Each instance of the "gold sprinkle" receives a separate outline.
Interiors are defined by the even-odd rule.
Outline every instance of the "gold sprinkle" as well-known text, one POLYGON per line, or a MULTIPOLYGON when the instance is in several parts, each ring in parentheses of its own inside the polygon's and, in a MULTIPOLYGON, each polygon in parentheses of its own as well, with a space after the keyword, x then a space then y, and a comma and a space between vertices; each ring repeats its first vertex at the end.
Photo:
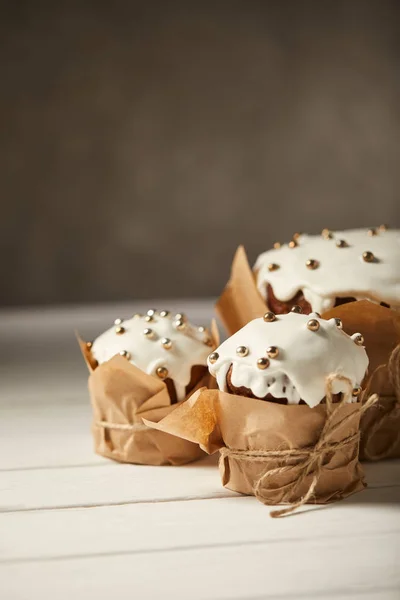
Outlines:
POLYGON ((319 262, 318 260, 314 259, 308 259, 306 262, 306 267, 311 270, 314 270, 318 268, 320 263, 319 262))
POLYGON ((120 355, 128 360, 130 360, 131 356, 129 352, 125 350, 124 350, 119 353, 120 355))
POLYGON ((322 237, 325 239, 332 239, 333 237, 333 232, 326 228, 324 228, 321 233, 322 237))
POLYGON ((203 333, 206 331, 206 327, 204 326, 199 326, 198 328, 198 332, 203 333))
POLYGON ((334 318, 336 325, 339 329, 343 329, 343 324, 341 319, 339 318, 334 318))
POLYGON ((133 316, 133 318, 140 318, 143 316, 139 313, 135 313, 133 316))
POLYGON ((170 312, 166 310, 162 310, 159 314, 160 314, 160 317, 164 318, 169 317, 170 313, 170 312))
POLYGON ((219 358, 219 354, 216 352, 212 352, 208 357, 209 362, 212 364, 216 363, 219 358))
POLYGON ((379 230, 382 232, 384 232, 388 230, 389 229, 388 225, 384 224, 383 224, 379 226, 379 230))
POLYGON ((281 244, 280 242, 276 242, 273 244, 273 248, 276 249, 277 249, 281 248, 281 244))
POLYGON ((89 341, 85 343, 87 344, 86 345, 87 349, 91 349, 93 345, 93 342, 89 341))
POLYGON ((302 309, 299 305, 295 305, 291 308, 290 312, 299 314, 302 313, 302 309))
POLYGON ((114 325, 117 326, 122 324, 123 320, 120 318, 116 318, 114 321, 114 325))
POLYGON ((244 357, 248 355, 249 354, 249 350, 248 347, 244 346, 238 346, 236 349, 236 354, 241 357, 244 357))
POLYGON ((341 239, 336 241, 336 246, 339 248, 344 248, 348 247, 348 243, 345 240, 341 239))
POLYGON ((289 248, 293 249, 297 247, 298 245, 297 241, 293 239, 293 240, 290 241, 288 245, 289 247, 289 248))
POLYGON ((262 370, 263 370, 269 367, 270 363, 269 359, 265 357, 264 357, 257 359, 257 367, 262 370))
POLYGON ((186 321, 187 319, 185 315, 186 314, 181 313, 177 313, 175 316, 175 320, 177 320, 186 321))
POLYGON ((364 345, 364 338, 361 334, 357 334, 353 337, 352 338, 353 340, 357 345, 362 346, 364 345))
POLYGON ((364 253, 363 251, 362 257, 364 261, 370 263, 375 261, 375 255, 370 251, 365 251, 364 253))
POLYGON ((294 241, 297 241, 302 234, 301 232, 297 232, 295 233, 294 233, 292 237, 294 241))
POLYGON ((156 373, 159 378, 163 380, 167 378, 169 373, 168 374, 168 369, 165 367, 161 366, 156 369, 156 373))
POLYGON ((152 329, 148 328, 145 328, 143 332, 143 335, 148 338, 150 339, 154 337, 154 333, 152 329))
POLYGON ((125 328, 121 326, 117 326, 115 329, 115 332, 117 335, 121 335, 125 333, 125 328))
POLYGON ((362 390, 361 386, 356 386, 352 391, 352 396, 358 397, 361 394, 362 390))
POLYGON ((320 323, 315 319, 311 319, 307 322, 307 326, 309 330, 314 331, 314 332, 319 330, 320 326, 320 323))
POLYGON ((154 321, 154 317, 151 315, 146 315, 145 320, 146 322, 150 322, 154 321))
POLYGON ((161 339, 161 345, 162 345, 164 349, 169 350, 172 348, 172 342, 168 337, 167 339, 166 337, 161 339))
POLYGON ((271 346, 267 348, 267 354, 269 358, 277 358, 279 354, 279 350, 278 347, 274 346, 271 346))
POLYGON ((278 270, 280 268, 278 264, 274 263, 270 263, 268 266, 268 269, 270 272, 278 270))
POLYGON ((367 233, 368 233, 368 235, 372 237, 377 235, 377 230, 374 228, 370 228, 367 233))
POLYGON ((182 319, 178 319, 174 321, 174 326, 177 330, 182 331, 186 328, 186 324, 182 319))
POLYGON ((273 312, 269 311, 270 312, 265 313, 263 317, 263 320, 266 322, 272 322, 276 320, 276 316, 273 312))
POLYGON ((156 313, 156 309, 149 309, 147 312, 147 316, 152 317, 154 317, 156 313))

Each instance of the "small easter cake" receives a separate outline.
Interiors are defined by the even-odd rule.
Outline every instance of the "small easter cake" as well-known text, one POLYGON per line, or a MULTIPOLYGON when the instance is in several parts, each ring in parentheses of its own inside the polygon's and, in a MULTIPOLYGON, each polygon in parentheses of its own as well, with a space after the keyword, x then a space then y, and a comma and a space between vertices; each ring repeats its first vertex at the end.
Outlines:
POLYGON ((98 337, 90 346, 91 356, 97 364, 101 364, 111 359, 115 355, 119 354, 146 373, 164 380, 168 388, 172 403, 183 400, 204 375, 207 371, 207 357, 213 344, 210 332, 204 327, 197 327, 191 324, 182 313, 171 315, 168 311, 151 309, 144 315, 137 314, 128 320, 116 319, 113 326, 98 337))
POLYGON ((363 345, 365 340, 359 332, 349 336, 343 330, 339 319, 324 320, 315 312, 305 316, 298 307, 288 314, 276 315, 272 312, 266 313, 263 318, 254 319, 221 344, 208 358, 209 372, 216 378, 219 389, 236 395, 276 402, 283 404, 306 404, 313 407, 325 401, 327 376, 334 374, 339 376, 333 383, 332 391, 338 402, 341 398, 342 393, 349 393, 349 384, 344 380, 351 381, 352 393, 348 401, 355 402, 362 391, 361 385, 368 366, 368 357, 363 345))
POLYGON ((357 300, 369 300, 394 308, 400 309, 400 230, 390 230, 385 225, 377 228, 334 231, 324 229, 320 235, 295 234, 289 244, 274 243, 274 248, 261 254, 256 261, 254 271, 258 290, 269 308, 277 314, 287 313, 295 305, 299 305, 305 313, 318 312, 322 313, 342 303, 357 300))

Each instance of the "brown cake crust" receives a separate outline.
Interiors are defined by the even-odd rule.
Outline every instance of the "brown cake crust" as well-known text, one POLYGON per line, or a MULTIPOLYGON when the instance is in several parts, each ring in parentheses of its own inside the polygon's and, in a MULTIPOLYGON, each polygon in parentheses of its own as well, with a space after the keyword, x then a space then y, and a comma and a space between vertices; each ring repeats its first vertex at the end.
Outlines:
MULTIPOLYGON (((241 396, 251 398, 272 402, 284 405, 288 405, 288 400, 285 398, 276 398, 270 394, 268 394, 262 398, 255 396, 252 391, 248 388, 244 386, 237 387, 233 385, 231 380, 232 372, 233 365, 231 365, 227 374, 226 379, 227 388, 230 393, 241 396)), ((342 393, 338 394, 334 394, 332 398, 333 403, 338 402, 342 399, 342 393)), ((299 404, 306 404, 306 402, 302 399, 300 399, 299 404)), ((321 400, 321 404, 327 403, 325 398, 321 400)))
MULTIPOLYGON (((194 365, 191 370, 191 378, 189 383, 186 387, 186 395, 189 395, 191 392, 208 372, 208 367, 201 365, 194 365)), ((177 403, 177 396, 175 386, 173 380, 170 378, 166 378, 165 382, 171 400, 171 404, 177 403)))

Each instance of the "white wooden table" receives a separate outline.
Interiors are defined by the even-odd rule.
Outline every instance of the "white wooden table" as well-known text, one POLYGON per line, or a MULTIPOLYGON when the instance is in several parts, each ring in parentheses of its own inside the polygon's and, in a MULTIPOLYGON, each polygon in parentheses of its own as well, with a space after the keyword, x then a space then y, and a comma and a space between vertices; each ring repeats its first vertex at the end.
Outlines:
MULTIPOLYGON (((126 316, 149 307, 127 305, 115 308, 99 307, 0 312, 0 600, 91 600, 109 600, 113 598, 205 600, 277 598, 281 599, 400 600, 400 460, 366 465, 369 489, 340 503, 323 507, 308 506, 299 514, 278 520, 270 519, 268 509, 251 497, 241 497, 221 487, 215 456, 185 467, 152 467, 117 464, 93 454, 90 433, 91 414, 86 386, 87 375, 72 333, 75 327, 88 339, 109 325, 116 316, 126 316)), ((170 303, 166 308, 183 310, 197 323, 209 321, 212 303, 170 303)))

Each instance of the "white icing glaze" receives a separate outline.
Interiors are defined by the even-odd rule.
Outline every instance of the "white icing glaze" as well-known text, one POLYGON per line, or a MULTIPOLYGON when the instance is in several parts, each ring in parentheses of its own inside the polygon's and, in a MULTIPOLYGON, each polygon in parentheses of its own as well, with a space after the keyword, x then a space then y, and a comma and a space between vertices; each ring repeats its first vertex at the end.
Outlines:
MULTIPOLYGON (((297 404, 301 398, 311 407, 316 406, 326 395, 326 377, 333 373, 343 375, 351 381, 353 388, 361 384, 368 365, 368 358, 365 349, 354 342, 352 338, 337 326, 335 319, 325 320, 313 313, 309 315, 291 313, 277 316, 274 322, 266 322, 261 318, 253 320, 220 345, 215 351, 219 356, 217 361, 213 364, 208 360, 209 371, 217 379, 218 387, 223 391, 227 391, 226 376, 232 364, 231 381, 234 387, 246 386, 259 398, 263 398, 269 393, 276 398, 287 398, 289 404, 297 404), (270 358, 270 366, 263 370, 257 368, 257 359, 267 356, 267 349, 271 346, 276 346, 279 350, 278 358, 270 358), (307 324, 310 319, 317 319, 320 325, 318 332, 308 329, 307 324), (239 357, 235 350, 240 346, 245 346, 250 350, 245 357, 239 357)), ((333 393, 348 392, 345 382, 335 381, 333 385, 333 393)))
POLYGON ((286 244, 277 249, 272 249, 260 255, 255 264, 254 269, 257 273, 257 287, 265 300, 267 283, 271 285, 276 298, 281 301, 289 301, 301 290, 314 311, 323 312, 333 307, 337 297, 354 297, 358 300, 367 299, 378 302, 384 302, 400 309, 400 230, 377 231, 377 235, 370 236, 367 229, 352 230, 332 232, 333 239, 325 239, 320 235, 300 235, 297 240, 298 246, 292 249, 286 244), (315 270, 307 268, 306 263, 307 259, 317 259, 321 265, 315 270), (368 250, 375 255, 377 262, 365 262, 362 256, 368 250), (345 240, 349 246, 339 249, 336 245, 337 240, 345 240), (268 266, 271 262, 280 266, 277 270, 269 271, 268 266))
POLYGON ((117 326, 122 326, 126 332, 118 336, 115 325, 99 336, 93 343, 91 350, 93 356, 99 364, 107 361, 117 354, 126 351, 130 356, 130 362, 147 373, 156 376, 157 368, 164 367, 168 369, 169 376, 174 382, 178 400, 183 400, 185 396, 185 389, 190 381, 192 367, 196 365, 206 366, 207 357, 210 352, 210 346, 206 343, 210 338, 209 333, 198 328, 186 321, 186 328, 180 332, 174 325, 174 316, 161 317, 157 311, 150 322, 146 321, 144 316, 136 316, 128 320, 124 320, 117 326), (172 343, 171 349, 165 349, 160 341, 164 338, 169 338, 172 343), (143 332, 146 328, 150 328, 154 334, 152 338, 146 337, 143 332))

